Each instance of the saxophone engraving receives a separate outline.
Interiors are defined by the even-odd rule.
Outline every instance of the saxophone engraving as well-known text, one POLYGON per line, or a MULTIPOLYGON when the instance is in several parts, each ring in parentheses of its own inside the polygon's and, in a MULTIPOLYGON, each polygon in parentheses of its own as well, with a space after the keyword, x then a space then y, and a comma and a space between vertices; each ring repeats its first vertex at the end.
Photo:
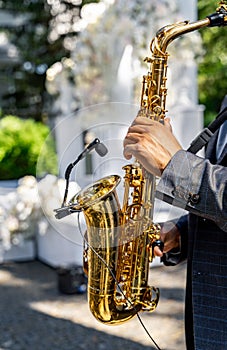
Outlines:
MULTIPOLYGON (((119 203, 116 188, 120 180, 119 175, 111 175, 99 180, 84 189, 74 196, 67 205, 71 212, 82 211, 86 221, 87 228, 84 252, 84 268, 88 275, 88 299, 91 311, 97 320, 105 324, 120 324, 130 319, 142 310, 155 311, 159 298, 159 288, 148 286, 149 263, 153 260, 153 244, 160 239, 160 226, 153 223, 154 199, 156 178, 145 171, 136 160, 135 163, 124 166, 124 194, 122 208, 119 203)), ((165 116, 165 110, 167 91, 166 87, 168 54, 167 48, 170 43, 181 35, 210 26, 225 26, 227 22, 227 4, 222 0, 215 13, 202 20, 191 23, 187 21, 165 26, 158 31, 150 46, 152 56, 145 59, 150 65, 150 70, 143 78, 140 108, 138 115, 162 122, 165 116)), ((61 209, 57 210, 56 217, 60 218, 61 209)))

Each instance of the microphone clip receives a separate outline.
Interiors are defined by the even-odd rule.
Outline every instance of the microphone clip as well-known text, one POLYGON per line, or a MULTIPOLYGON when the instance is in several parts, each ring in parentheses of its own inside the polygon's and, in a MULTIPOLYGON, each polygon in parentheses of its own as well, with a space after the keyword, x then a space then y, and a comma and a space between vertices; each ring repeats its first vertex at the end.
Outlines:
POLYGON ((79 209, 74 209, 73 207, 69 206, 63 206, 65 207, 61 207, 57 209, 54 209, 55 214, 56 212, 55 216, 57 219, 61 219, 67 216, 72 214, 73 213, 82 211, 79 209))

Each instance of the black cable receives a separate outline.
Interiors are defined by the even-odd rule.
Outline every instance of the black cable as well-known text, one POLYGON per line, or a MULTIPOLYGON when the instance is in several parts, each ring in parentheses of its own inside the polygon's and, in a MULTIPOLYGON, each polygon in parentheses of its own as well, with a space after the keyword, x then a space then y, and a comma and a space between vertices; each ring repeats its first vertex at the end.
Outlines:
POLYGON ((142 320, 138 312, 137 313, 137 318, 138 318, 140 323, 144 329, 148 336, 151 340, 158 350, 162 350, 161 349, 156 342, 147 329, 142 320))

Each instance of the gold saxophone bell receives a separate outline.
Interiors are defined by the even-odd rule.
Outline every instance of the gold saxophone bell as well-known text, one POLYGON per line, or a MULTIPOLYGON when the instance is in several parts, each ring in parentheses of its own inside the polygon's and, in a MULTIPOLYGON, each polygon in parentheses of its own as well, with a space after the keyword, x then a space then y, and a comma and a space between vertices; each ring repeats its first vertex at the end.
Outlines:
MULTIPOLYGON (((157 306, 159 298, 159 292, 158 288, 148 286, 149 262, 153 260, 152 244, 160 239, 160 226, 153 223, 153 218, 155 187, 156 178, 145 171, 137 161, 136 163, 125 166, 123 205, 121 209, 117 195, 116 188, 121 178, 117 175, 110 175, 85 188, 71 199, 68 212, 83 211, 87 228, 84 253, 84 265, 88 275, 88 298, 91 311, 98 320, 105 324, 119 324, 130 319, 142 310, 154 311, 157 306)), ((227 5, 223 0, 216 12, 204 19, 193 23, 187 21, 167 26, 159 30, 151 43, 152 57, 145 60, 150 64, 150 70, 147 75, 143 77, 143 82, 139 115, 148 118, 159 121, 164 119, 166 111, 165 107, 167 91, 166 87, 167 61, 168 57, 167 48, 170 43, 181 35, 209 26, 225 26, 227 22, 227 5)), ((66 208, 60 208, 58 214, 58 218, 68 214, 66 208)))

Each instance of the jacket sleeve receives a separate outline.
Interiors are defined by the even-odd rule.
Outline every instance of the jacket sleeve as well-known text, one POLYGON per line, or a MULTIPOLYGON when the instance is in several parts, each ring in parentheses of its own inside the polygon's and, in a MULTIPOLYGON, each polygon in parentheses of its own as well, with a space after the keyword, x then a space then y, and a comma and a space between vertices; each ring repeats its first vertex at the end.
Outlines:
POLYGON ((176 153, 165 169, 157 186, 156 193, 156 197, 168 203, 186 210, 194 214, 213 221, 223 230, 227 232, 227 168, 223 166, 211 164, 209 160, 199 157, 186 151, 181 150, 176 153))

